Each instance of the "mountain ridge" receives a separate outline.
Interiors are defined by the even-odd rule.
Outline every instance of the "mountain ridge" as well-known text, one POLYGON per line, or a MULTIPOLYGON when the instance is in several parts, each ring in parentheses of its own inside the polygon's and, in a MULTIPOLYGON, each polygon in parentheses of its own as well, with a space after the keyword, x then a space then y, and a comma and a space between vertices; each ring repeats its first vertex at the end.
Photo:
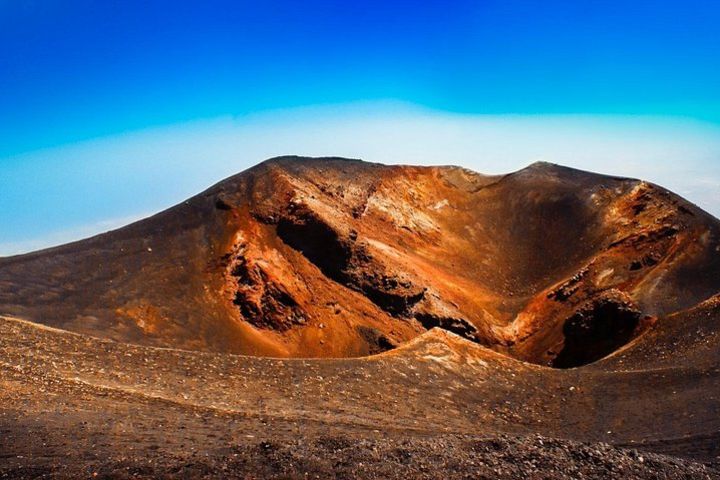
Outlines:
POLYGON ((0 259, 0 311, 67 329, 151 345, 273 356, 363 356, 396 347, 432 327, 443 328, 520 360, 543 364, 589 364, 631 340, 666 314, 688 308, 720 290, 712 275, 720 265, 713 251, 719 241, 717 219, 657 185, 633 179, 605 176, 540 161, 505 175, 482 175, 457 166, 435 167, 391 166, 338 157, 313 158, 285 156, 270 159, 216 184, 180 204, 122 228, 81 241, 25 255, 0 259), (575 358, 587 349, 584 329, 597 329, 611 315, 623 319, 589 358, 575 358), (573 334, 581 338, 577 353, 562 353, 573 334), (575 325, 576 333, 563 333, 564 325, 575 325))

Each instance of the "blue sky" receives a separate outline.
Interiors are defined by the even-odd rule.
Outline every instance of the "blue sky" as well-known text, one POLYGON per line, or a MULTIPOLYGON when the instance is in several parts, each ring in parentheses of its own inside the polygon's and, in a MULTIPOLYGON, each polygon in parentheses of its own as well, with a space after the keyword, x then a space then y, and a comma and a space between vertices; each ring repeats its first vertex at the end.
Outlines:
POLYGON ((508 171, 539 158, 610 173, 632 174, 663 183, 716 214, 720 214, 720 34, 720 5, 710 1, 635 1, 317 2, 260 2, 0 1, 0 208, 0 255, 16 253, 102 231, 175 203, 227 175, 258 162, 268 153, 344 154, 388 162, 457 163, 487 171, 508 171))

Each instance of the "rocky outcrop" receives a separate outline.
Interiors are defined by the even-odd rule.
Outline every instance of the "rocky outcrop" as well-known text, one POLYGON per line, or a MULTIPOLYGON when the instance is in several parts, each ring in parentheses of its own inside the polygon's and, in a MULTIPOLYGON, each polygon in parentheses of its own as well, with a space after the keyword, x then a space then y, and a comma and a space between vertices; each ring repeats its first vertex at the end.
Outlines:
POLYGON ((592 363, 627 345, 669 314, 689 308, 720 291, 720 226, 715 218, 660 187, 636 180, 604 176, 539 162, 509 175, 485 176, 457 167, 387 166, 337 158, 315 159, 284 157, 262 163, 161 214, 108 234, 51 250, 0 261, 0 313, 15 314, 61 328, 129 342, 256 355, 303 357, 346 357, 373 354, 401 345, 431 328, 441 328, 515 358, 542 365, 566 368, 592 363))

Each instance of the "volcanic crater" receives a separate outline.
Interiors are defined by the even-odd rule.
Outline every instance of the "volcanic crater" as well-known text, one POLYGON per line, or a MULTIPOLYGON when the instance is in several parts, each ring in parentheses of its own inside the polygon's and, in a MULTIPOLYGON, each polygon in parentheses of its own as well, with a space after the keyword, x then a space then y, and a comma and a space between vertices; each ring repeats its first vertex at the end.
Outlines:
POLYGON ((561 368, 577 367, 603 358, 637 338, 660 317, 696 304, 720 289, 717 220, 661 187, 642 181, 598 175, 541 162, 509 175, 486 176, 458 167, 387 166, 346 159, 281 157, 262 163, 159 215, 89 240, 33 254, 0 260, 0 311, 72 331, 141 344, 276 357, 356 357, 395 348, 434 326, 523 361, 561 368))
POLYGON ((149 476, 227 476, 234 467, 238 478, 297 478, 320 471, 360 478, 414 477, 451 478, 450 470, 509 479, 526 473, 517 456, 557 468, 551 478, 613 477, 642 478, 711 478, 720 452, 720 328, 720 221, 662 187, 644 181, 602 175, 540 162, 506 175, 484 175, 459 167, 390 166, 340 158, 281 157, 268 160, 150 218, 83 241, 0 260, 0 426, 4 433, 0 445, 16 460, 0 473, 20 477, 67 468, 66 457, 80 454, 65 441, 70 431, 87 449, 68 476, 138 468, 149 476), (648 464, 617 448, 637 448, 704 461, 705 466, 655 455, 648 464), (586 448, 566 442, 608 442, 580 458, 570 453, 586 448), (480 430, 500 446, 491 453, 477 437, 480 430), (398 439, 408 440, 403 455, 396 456, 398 439), (187 447, 202 444, 204 458, 187 447), (503 468, 486 470, 493 457, 503 468))

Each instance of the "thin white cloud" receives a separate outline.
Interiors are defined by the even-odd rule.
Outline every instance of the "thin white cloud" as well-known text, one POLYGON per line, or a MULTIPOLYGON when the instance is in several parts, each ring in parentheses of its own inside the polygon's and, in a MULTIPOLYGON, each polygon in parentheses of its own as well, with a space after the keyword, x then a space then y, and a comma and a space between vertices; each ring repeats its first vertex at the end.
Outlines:
POLYGON ((13 226, 12 215, 3 211, 6 205, 55 216, 62 223, 63 213, 88 218, 83 227, 67 231, 61 223, 34 237, 15 230, 10 241, 0 236, 0 256, 78 239, 108 229, 97 222, 105 218, 138 218, 137 212, 157 211, 176 203, 222 179, 270 157, 287 154, 318 156, 343 156, 379 162, 432 165, 457 164, 485 173, 509 173, 538 159, 609 174, 641 178, 658 183, 688 198, 716 216, 720 215, 720 127, 684 118, 621 116, 545 115, 454 115, 391 102, 285 110, 241 117, 226 117, 130 133, 32 153, 10 160, 17 166, 2 173, 5 179, 17 186, 24 197, 37 199, 35 204, 25 205, 20 197, 0 199, 0 222, 13 226))

